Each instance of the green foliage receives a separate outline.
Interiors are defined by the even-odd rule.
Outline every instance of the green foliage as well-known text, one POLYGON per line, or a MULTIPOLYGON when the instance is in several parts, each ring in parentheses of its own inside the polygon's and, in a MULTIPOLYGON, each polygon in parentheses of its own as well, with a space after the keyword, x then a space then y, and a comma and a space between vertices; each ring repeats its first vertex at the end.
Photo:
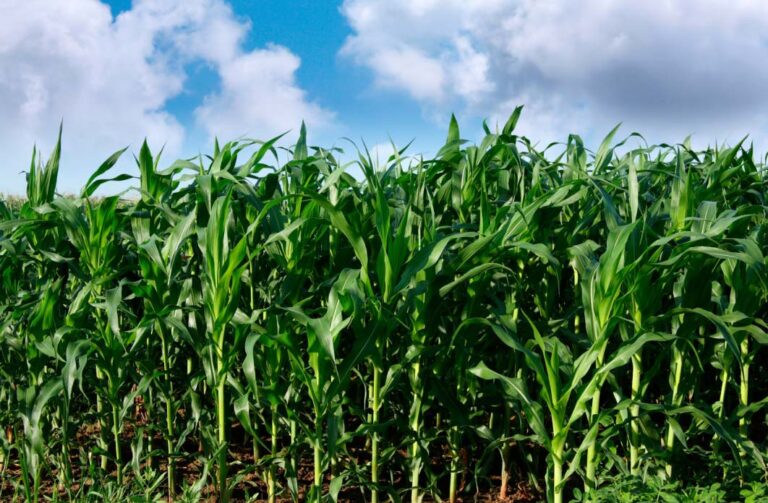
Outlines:
POLYGON ((104 184, 133 178, 114 171, 123 149, 97 168, 77 197, 56 194, 60 141, 44 165, 33 152, 26 199, 0 202, 0 499, 33 501, 286 500, 300 501, 465 500, 481 493, 512 494, 512 484, 549 501, 760 501, 765 500, 768 312, 768 214, 766 168, 745 145, 694 151, 687 145, 630 146, 638 134, 617 141, 615 128, 592 154, 577 135, 542 151, 514 131, 522 110, 518 107, 500 131, 489 129, 478 145, 467 144, 452 116, 445 145, 433 159, 409 158, 404 147, 378 163, 366 148, 353 148, 354 161, 343 163, 344 152, 309 145, 303 124, 296 145, 282 155, 273 140, 216 143, 212 155, 164 166, 144 142, 138 154, 134 198, 93 196, 104 184))

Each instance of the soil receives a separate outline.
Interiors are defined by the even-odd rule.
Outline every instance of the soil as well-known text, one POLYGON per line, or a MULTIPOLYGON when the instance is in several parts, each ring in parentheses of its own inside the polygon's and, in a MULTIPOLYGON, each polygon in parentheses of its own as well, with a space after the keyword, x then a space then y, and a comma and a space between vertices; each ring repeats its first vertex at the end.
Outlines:
MULTIPOLYGON (((491 477, 489 488, 473 494, 465 494, 464 487, 467 480, 460 479, 457 503, 475 502, 479 503, 502 502, 530 502, 543 501, 543 495, 527 482, 510 480, 506 497, 502 498, 500 494, 500 476, 491 477)), ((83 476, 81 454, 85 452, 93 456, 93 463, 98 464, 97 453, 93 452, 101 433, 98 423, 81 426, 76 433, 74 443, 79 449, 69 452, 71 462, 73 483, 70 488, 74 493, 81 489, 80 484, 91 485, 93 481, 83 476)), ((233 424, 229 454, 230 472, 234 473, 238 467, 253 465, 254 457, 251 446, 239 424, 233 424)), ((248 500, 266 503, 267 486, 260 474, 255 471, 241 470, 246 472, 232 492, 230 501, 237 502, 246 501, 247 495, 262 494, 264 499, 248 500)), ((190 455, 177 460, 177 478, 192 483, 199 479, 202 469, 201 462, 191 455, 202 450, 196 441, 189 440, 183 451, 190 455)), ((9 501, 14 493, 14 485, 20 484, 22 472, 13 455, 6 467, 0 466, 0 501, 9 501)), ((299 501, 306 501, 306 496, 313 483, 313 466, 311 456, 299 460, 297 471, 299 501)), ((41 491, 43 497, 51 497, 54 493, 65 494, 65 488, 61 486, 57 472, 44 469, 42 474, 41 491)), ((348 484, 340 491, 338 501, 344 503, 369 501, 369 494, 363 495, 359 487, 348 484)), ((130 460, 130 442, 143 421, 137 421, 126 421, 122 434, 124 447, 123 460, 130 460)), ((369 452, 362 446, 348 446, 347 453, 355 459, 340 460, 364 465, 369 452)), ((394 473, 392 482, 404 500, 409 499, 407 475, 402 473, 394 473)), ((433 468, 438 469, 449 464, 450 460, 446 449, 436 449, 436 453, 431 462, 433 468)), ((210 484, 203 489, 202 502, 211 503, 217 501, 214 485, 210 484)), ((159 456, 153 459, 157 470, 164 472, 166 464, 163 458, 159 456)), ((323 493, 328 494, 330 478, 327 474, 323 486, 323 493)), ((158 434, 153 441, 156 448, 162 445, 162 439, 158 434)), ((293 500, 289 497, 278 497, 276 501, 289 503, 293 500)), ((277 471, 277 482, 283 481, 283 469, 277 471)), ((126 470, 124 479, 127 484, 131 479, 130 470, 126 470)), ((427 494, 422 502, 429 503, 436 501, 427 494)), ((387 495, 381 493, 380 500, 385 502, 389 499, 387 495)), ((464 464, 471 462, 463 451, 464 464)), ((161 494, 166 490, 164 485, 156 490, 161 494)), ((398 452, 400 456, 407 457, 407 452, 398 452)), ((116 474, 112 472, 109 476, 114 479, 116 474)), ((447 494, 447 486, 444 491, 439 492, 447 494)))

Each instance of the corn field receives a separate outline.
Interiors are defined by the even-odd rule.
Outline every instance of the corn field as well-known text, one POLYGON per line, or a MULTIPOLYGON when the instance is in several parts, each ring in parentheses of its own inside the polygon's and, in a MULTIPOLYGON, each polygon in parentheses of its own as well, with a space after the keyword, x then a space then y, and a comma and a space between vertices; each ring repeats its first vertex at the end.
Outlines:
POLYGON ((56 193, 61 139, 45 163, 33 151, 25 199, 0 203, 0 500, 25 501, 450 501, 611 501, 611 487, 673 487, 682 494, 695 484, 713 484, 726 499, 753 497, 766 480, 768 388, 768 171, 747 144, 696 151, 689 143, 649 145, 637 134, 618 141, 614 129, 593 153, 576 134, 545 149, 514 133, 519 107, 506 123, 470 146, 452 118, 444 147, 431 159, 408 157, 404 148, 378 163, 365 148, 350 144, 347 163, 340 148, 308 147, 304 126, 293 148, 277 147, 280 140, 215 143, 213 154, 163 165, 144 143, 135 159, 140 177, 117 174, 118 151, 95 171, 78 196, 56 193), (93 196, 110 180, 134 185, 120 196, 93 196))

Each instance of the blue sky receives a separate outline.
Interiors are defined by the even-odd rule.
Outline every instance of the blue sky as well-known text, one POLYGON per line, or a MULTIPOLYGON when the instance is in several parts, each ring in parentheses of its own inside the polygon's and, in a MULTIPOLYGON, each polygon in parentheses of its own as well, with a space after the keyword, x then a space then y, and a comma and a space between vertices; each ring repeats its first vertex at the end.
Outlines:
MULTIPOLYGON (((147 0, 8 0, 0 5, 0 193, 21 193, 33 143, 49 152, 60 120, 64 120, 64 146, 59 188, 63 192, 76 192, 92 170, 112 152, 126 145, 136 152, 145 136, 155 151, 164 146, 165 162, 209 151, 213 136, 228 139, 243 136, 265 138, 292 129, 285 142, 292 142, 301 120, 307 121, 311 144, 347 146, 342 137, 364 138, 368 145, 384 150, 390 136, 399 146, 415 138, 411 153, 433 153, 442 141, 451 112, 459 116, 463 136, 473 142, 480 138, 482 119, 501 124, 518 103, 526 106, 518 131, 542 143, 565 140, 570 132, 579 133, 593 146, 619 121, 624 134, 639 130, 649 142, 678 142, 691 133, 697 146, 737 141, 747 133, 763 153, 768 131, 768 4, 759 0, 672 0, 656 3, 585 0, 577 5, 567 0, 345 0, 336 1, 147 0)), ((118 169, 134 170, 129 154, 118 169)))
MULTIPOLYGON (((243 45, 251 49, 273 44, 284 46, 301 59, 301 64, 296 73, 298 83, 310 92, 313 98, 337 114, 340 122, 334 130, 317 139, 336 143, 340 137, 361 138, 374 143, 386 142, 391 134, 401 144, 416 138, 430 148, 442 139, 440 128, 422 115, 419 104, 406 95, 390 90, 375 90, 371 73, 337 53, 352 32, 340 10, 341 2, 304 0, 258 1, 239 0, 230 2, 237 16, 253 24, 243 45)), ((184 93, 168 102, 167 109, 184 120, 191 120, 194 108, 204 97, 219 85, 217 75, 203 63, 196 63, 187 68, 192 76, 184 93)), ((114 16, 130 8, 131 1, 109 1, 114 16)), ((205 143, 204 135, 194 139, 205 143)))

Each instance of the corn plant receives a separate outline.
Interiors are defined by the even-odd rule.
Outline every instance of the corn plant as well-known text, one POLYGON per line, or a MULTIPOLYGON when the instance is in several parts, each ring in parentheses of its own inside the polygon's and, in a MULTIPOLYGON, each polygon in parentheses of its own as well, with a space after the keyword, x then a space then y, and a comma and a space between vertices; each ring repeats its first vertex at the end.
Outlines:
POLYGON ((766 479, 764 415, 768 409, 765 346, 768 340, 768 236, 765 164, 746 143, 695 150, 690 143, 648 145, 637 133, 618 140, 616 128, 592 151, 578 134, 544 147, 517 133, 520 106, 500 128, 483 124, 484 137, 476 144, 465 141, 453 116, 443 148, 428 160, 395 146, 386 159, 375 159, 365 145, 327 149, 309 144, 303 123, 292 146, 287 133, 265 141, 246 139, 214 145, 211 154, 167 163, 144 143, 135 156, 137 175, 115 172, 125 148, 102 162, 77 195, 57 194, 62 133, 47 161, 33 148, 25 198, 0 197, 0 499, 23 501, 113 499, 346 501, 461 500, 511 496, 514 489, 546 501, 636 499, 650 488, 731 499, 758 498, 766 479), (115 180, 133 187, 108 196, 115 180))

